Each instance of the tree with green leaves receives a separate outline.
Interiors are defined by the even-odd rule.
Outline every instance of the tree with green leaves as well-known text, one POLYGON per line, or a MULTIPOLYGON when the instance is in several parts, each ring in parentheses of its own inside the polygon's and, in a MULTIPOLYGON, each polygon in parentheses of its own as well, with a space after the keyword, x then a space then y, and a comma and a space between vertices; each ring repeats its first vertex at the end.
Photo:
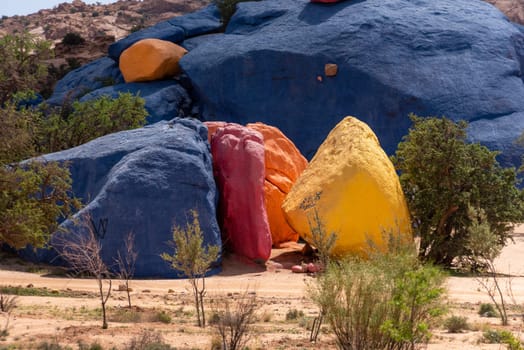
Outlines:
POLYGON ((0 105, 6 102, 17 92, 31 90, 36 90, 39 84, 44 81, 48 73, 47 68, 43 61, 52 57, 51 42, 40 39, 26 31, 22 33, 14 35, 8 34, 0 38, 0 105))
POLYGON ((28 243, 36 247, 43 247, 48 241, 52 233, 58 229, 58 221, 61 217, 65 218, 74 212, 80 207, 80 202, 71 194, 71 187, 72 183, 67 165, 62 165, 55 162, 44 162, 36 160, 23 164, 10 165, 0 164, 0 243, 5 243, 14 248, 24 248, 28 243))
POLYGON ((420 238, 420 256, 423 260, 450 267, 457 259, 468 262, 476 259, 480 253, 471 249, 469 244, 471 227, 474 223, 470 215, 470 207, 485 214, 483 220, 488 224, 498 246, 503 247, 511 236, 513 223, 521 221, 524 215, 523 194, 517 187, 516 172, 514 168, 502 168, 496 159, 498 152, 491 151, 480 144, 468 143, 466 137, 467 122, 454 122, 444 117, 440 118, 432 117, 426 118, 410 115, 413 124, 408 133, 399 144, 392 161, 400 174, 400 179, 409 207, 415 232, 420 238))
POLYGON ((46 117, 42 117, 39 129, 38 149, 42 153, 54 152, 74 147, 80 145, 98 137, 115 132, 137 128, 145 125, 148 113, 145 108, 145 100, 139 96, 128 93, 120 93, 116 99, 105 95, 93 100, 83 102, 75 101, 69 106, 65 106, 46 117))
POLYGON ((161 254, 162 259, 170 263, 172 268, 180 273, 181 277, 187 277, 192 288, 194 297, 198 324, 199 327, 205 327, 204 297, 206 293, 205 277, 219 257, 220 253, 220 246, 204 244, 204 236, 200 226, 197 210, 191 211, 192 219, 192 223, 187 223, 185 228, 175 226, 173 232, 174 254, 172 255, 165 253, 161 254))

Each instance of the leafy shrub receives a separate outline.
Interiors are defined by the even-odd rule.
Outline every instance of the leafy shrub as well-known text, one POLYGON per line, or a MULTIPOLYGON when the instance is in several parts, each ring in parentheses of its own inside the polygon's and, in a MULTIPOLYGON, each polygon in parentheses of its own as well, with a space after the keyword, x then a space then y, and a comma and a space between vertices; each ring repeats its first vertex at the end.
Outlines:
POLYGON ((495 330, 489 329, 483 333, 483 339, 485 343, 499 344, 499 343, 508 345, 508 350, 522 350, 523 348, 521 343, 510 331, 504 330, 495 330))
POLYGON ((85 40, 80 34, 73 32, 69 32, 63 37, 62 42, 62 44, 70 46, 74 46, 84 44, 85 40))
POLYGON ((221 14, 223 26, 225 28, 236 11, 237 4, 241 2, 254 1, 252 0, 214 0, 214 2, 218 8, 221 14))
POLYGON ((295 320, 296 320, 299 318, 304 317, 304 313, 301 309, 300 311, 296 309, 290 309, 286 314, 286 321, 295 320))
POLYGON ((445 320, 444 325, 449 333, 460 333, 464 330, 470 329, 469 328, 469 324, 468 326, 467 318, 465 317, 453 315, 445 320))
POLYGON ((524 213, 522 192, 516 188, 517 181, 515 168, 502 168, 496 159, 498 152, 494 152, 479 144, 468 143, 466 136, 467 123, 463 121, 457 123, 445 118, 422 118, 411 114, 413 126, 400 144, 392 160, 397 170, 401 172, 400 179, 408 204, 416 232, 421 237, 420 248, 420 258, 440 265, 449 266, 458 259, 465 263, 474 262, 486 252, 480 251, 473 251, 469 245, 471 227, 474 223, 471 217, 471 207, 478 213, 486 214, 484 221, 489 227, 489 234, 493 235, 498 246, 503 247, 512 233, 512 222, 520 222, 524 213))
POLYGON ((167 324, 171 323, 172 319, 171 316, 164 311, 159 311, 161 312, 156 313, 154 319, 155 321, 167 324))
POLYGON ((478 314, 483 317, 498 317, 498 314, 493 305, 493 304, 486 303, 482 303, 480 306, 478 314))
POLYGON ((164 340, 161 334, 148 330, 146 330, 139 335, 133 338, 129 343, 124 346, 123 350, 172 350, 173 348, 168 344, 164 340))
POLYGON ((147 113, 144 99, 129 93, 120 93, 116 99, 108 96, 103 96, 94 100, 82 102, 76 101, 70 106, 64 106, 58 113, 54 113, 42 120, 40 129, 39 150, 44 153, 54 152, 74 147, 101 136, 119 131, 137 128, 145 124, 147 113))
POLYGON ((443 281, 443 274, 437 267, 419 264, 415 252, 399 252, 394 254, 372 254, 369 260, 354 258, 329 265, 327 270, 310 290, 310 296, 324 313, 324 318, 331 326, 336 336, 338 345, 342 349, 360 350, 369 349, 413 349, 417 343, 427 342, 431 335, 429 331, 430 322, 443 313, 441 297, 444 291, 441 285, 443 281))

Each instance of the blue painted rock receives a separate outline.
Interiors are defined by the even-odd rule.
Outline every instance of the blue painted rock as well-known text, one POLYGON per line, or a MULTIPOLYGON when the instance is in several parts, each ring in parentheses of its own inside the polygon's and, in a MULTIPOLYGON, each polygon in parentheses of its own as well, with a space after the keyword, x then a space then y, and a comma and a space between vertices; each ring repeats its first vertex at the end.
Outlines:
POLYGON ((190 113, 191 105, 191 100, 186 90, 175 80, 165 80, 152 82, 121 84, 102 88, 94 91, 83 96, 79 101, 86 101, 94 99, 104 95, 110 96, 114 98, 118 97, 119 93, 128 93, 137 94, 145 100, 145 107, 149 114, 147 118, 147 123, 149 124, 157 122, 161 120, 169 120, 175 117, 181 117, 186 116, 190 113))
MULTIPOLYGON (((173 248, 167 243, 173 239, 172 232, 173 225, 184 227, 188 221, 192 221, 190 210, 197 210, 204 237, 204 243, 221 247, 221 238, 216 216, 217 193, 213 177, 211 156, 207 139, 207 128, 201 123, 192 119, 176 119, 169 122, 162 122, 142 128, 108 135, 72 149, 43 156, 46 161, 69 161, 75 195, 84 199, 86 205, 75 217, 81 217, 86 213, 90 215, 102 244, 102 256, 106 264, 113 265, 117 252, 122 251, 126 235, 133 231, 138 254, 135 277, 177 277, 178 273, 159 257, 162 252, 173 253, 173 248)), ((61 226, 74 229, 64 236, 55 233, 49 244, 59 247, 63 237, 85 234, 85 229, 75 230, 75 225, 66 220, 61 226)), ((42 254, 41 257, 50 258, 53 254, 42 254)))
POLYGON ((52 105, 61 106, 67 100, 73 100, 81 97, 87 93, 101 88, 105 86, 119 84, 124 82, 123 78, 116 62, 108 57, 104 57, 99 59, 70 72, 56 84, 53 94, 46 102, 52 105))
POLYGON ((503 152, 500 158, 503 164, 519 164, 523 149, 513 143, 524 128, 524 89, 522 68, 524 64, 524 35, 522 28, 512 23, 492 5, 480 1, 458 0, 390 0, 345 1, 325 6, 299 0, 268 0, 260 2, 241 2, 225 33, 198 43, 181 60, 181 66, 193 83, 195 95, 205 120, 221 120, 243 124, 258 121, 277 127, 290 138, 309 160, 331 129, 346 115, 356 115, 374 130, 387 153, 391 155, 411 124, 407 114, 413 112, 422 116, 446 116, 455 120, 464 119, 470 121, 469 138, 503 152), (327 76, 324 71, 327 64, 337 65, 337 75, 327 76))
POLYGON ((109 46, 108 55, 115 60, 118 61, 122 52, 136 42, 145 39, 159 39, 175 43, 179 43, 185 39, 200 35, 214 32, 220 29, 222 25, 220 14, 215 5, 211 5, 193 13, 177 17, 171 19, 157 24, 151 27, 133 33, 109 46))

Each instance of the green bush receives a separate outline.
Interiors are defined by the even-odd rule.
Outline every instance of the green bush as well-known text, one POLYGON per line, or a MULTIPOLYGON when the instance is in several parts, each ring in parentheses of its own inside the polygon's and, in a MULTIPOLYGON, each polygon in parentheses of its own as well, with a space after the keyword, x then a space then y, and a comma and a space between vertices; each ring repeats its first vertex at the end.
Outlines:
POLYGON ((442 296, 444 290, 441 286, 443 282, 443 274, 437 267, 420 265, 414 253, 400 252, 396 254, 372 254, 369 260, 353 258, 337 263, 331 263, 326 271, 310 289, 310 296, 324 314, 324 318, 330 325, 336 336, 338 345, 342 349, 360 350, 369 349, 411 349, 418 343, 426 343, 430 337, 429 327, 431 322, 443 313, 442 296))
MULTIPOLYGON (((472 211, 485 216, 480 223, 488 225, 489 232, 498 247, 503 247, 511 236, 513 229, 512 222, 520 222, 523 218, 524 208, 522 193, 516 186, 518 182, 515 168, 502 168, 495 157, 499 154, 481 145, 467 142, 467 123, 463 121, 457 123, 444 117, 440 118, 433 117, 423 118, 411 114, 413 125, 400 143, 392 160, 397 170, 401 172, 400 181, 406 197, 416 233, 420 238, 420 257, 426 261, 448 267, 458 260, 466 266, 475 266, 478 259, 485 255, 486 251, 474 251, 471 246, 470 237, 471 228, 475 223, 471 215, 472 211)), ((486 245, 491 250, 493 246, 486 245)))
POLYGON ((466 317, 458 316, 453 315, 445 320, 444 325, 448 332, 451 333, 460 333, 465 330, 468 330, 469 328, 468 322, 466 317))
POLYGON ((145 124, 147 113, 144 99, 129 93, 120 93, 116 99, 108 96, 102 96, 97 99, 83 102, 75 101, 69 106, 64 106, 61 110, 42 119, 39 131, 38 150, 43 153, 54 152, 78 146, 95 138, 119 131, 137 128, 145 124))
POLYGON ((133 338, 129 343, 124 346, 123 350, 172 350, 173 348, 168 344, 164 340, 161 334, 146 330, 139 335, 133 338))
POLYGON ((254 0, 214 0, 214 2, 218 8, 220 12, 222 19, 223 27, 225 28, 236 11, 237 4, 241 2, 245 2, 252 1, 254 0))
POLYGON ((478 313, 480 316, 485 317, 498 317, 498 314, 493 305, 494 304, 486 303, 482 303, 480 306, 478 313))
POLYGON ((80 34, 73 32, 69 32, 64 36, 62 40, 62 44, 70 46, 74 46, 84 44, 85 40, 80 34))
POLYGON ((301 309, 300 311, 296 309, 290 309, 286 314, 286 321, 295 320, 296 320, 299 318, 304 317, 304 313, 301 309))
POLYGON ((171 323, 172 319, 171 316, 164 311, 159 311, 161 312, 156 313, 154 319, 155 321, 167 324, 171 323))
POLYGON ((495 330, 489 329, 483 333, 483 339, 485 343, 499 344, 504 344, 508 345, 508 350, 522 350, 523 348, 520 340, 515 337, 510 331, 504 330, 495 330))

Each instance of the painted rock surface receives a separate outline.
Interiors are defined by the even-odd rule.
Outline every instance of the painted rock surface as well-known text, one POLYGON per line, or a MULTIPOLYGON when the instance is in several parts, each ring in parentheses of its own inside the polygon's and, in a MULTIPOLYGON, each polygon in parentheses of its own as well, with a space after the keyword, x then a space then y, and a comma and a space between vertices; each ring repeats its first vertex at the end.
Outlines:
POLYGON ((221 225, 224 243, 235 253, 255 261, 266 261, 270 256, 272 244, 263 191, 265 170, 263 137, 260 133, 236 124, 230 124, 218 129, 212 138, 211 145, 215 178, 220 192, 219 211, 219 221, 221 225))
POLYGON ((180 73, 179 60, 187 53, 186 49, 168 41, 156 39, 145 39, 135 43, 123 52, 120 57, 119 67, 126 82, 136 82, 160 80, 172 77, 180 73))
MULTIPOLYGON (((204 237, 204 243, 221 247, 221 238, 216 216, 217 193, 212 170, 211 156, 207 139, 207 130, 197 119, 176 119, 169 122, 163 121, 147 127, 107 135, 71 149, 42 156, 45 161, 69 162, 69 167, 73 181, 73 192, 87 204, 75 217, 80 218, 85 214, 91 215, 93 226, 102 245, 102 257, 107 266, 114 266, 114 259, 118 251, 124 252, 124 240, 129 232, 133 232, 138 254, 134 277, 160 277, 165 278, 182 277, 159 256, 164 252, 173 254, 173 248, 167 243, 173 240, 173 224, 183 228, 191 219, 190 210, 197 210, 204 237)), ((70 219, 61 224, 71 231, 65 234, 55 233, 49 245, 59 250, 63 240, 87 234, 85 225, 74 225, 70 219)), ((53 251, 40 250, 34 259, 44 262, 56 264, 60 263, 53 251)), ((220 270, 215 267, 211 273, 216 273, 220 270)))
POLYGON ((334 256, 341 256, 349 253, 358 254, 365 254, 370 239, 378 248, 386 248, 385 235, 400 233, 405 238, 411 237, 410 223, 408 210, 398 177, 391 162, 381 147, 373 131, 364 123, 353 117, 345 117, 330 133, 304 171, 300 176, 283 203, 283 208, 289 223, 307 241, 311 243, 311 238, 309 220, 314 220, 316 212, 327 233, 335 232, 338 238, 332 252, 334 256))
POLYGON ((261 123, 247 124, 247 128, 255 130, 261 133, 264 139, 265 157, 265 180, 264 184, 265 200, 269 224, 270 226, 273 245, 277 246, 281 243, 289 241, 298 241, 298 233, 290 227, 285 218, 284 213, 281 207, 285 197, 299 176, 307 165, 307 161, 293 143, 277 128, 261 123))

